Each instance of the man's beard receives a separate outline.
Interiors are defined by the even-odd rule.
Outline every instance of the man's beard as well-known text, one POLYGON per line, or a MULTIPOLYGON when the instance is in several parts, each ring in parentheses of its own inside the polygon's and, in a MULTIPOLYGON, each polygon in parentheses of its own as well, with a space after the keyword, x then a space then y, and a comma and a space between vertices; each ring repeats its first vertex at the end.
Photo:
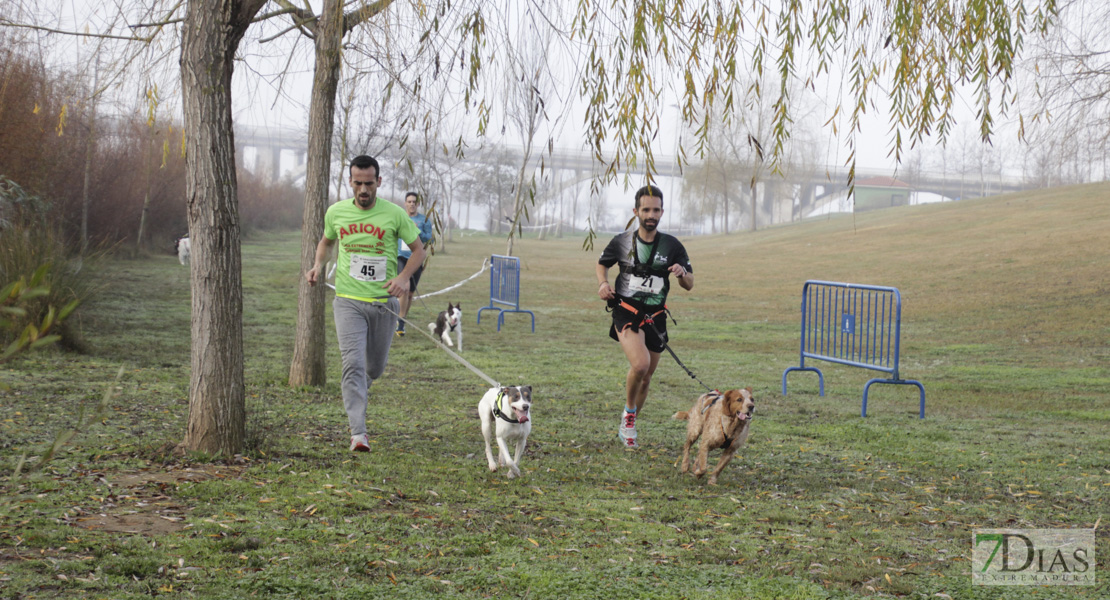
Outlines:
POLYGON ((645 220, 641 222, 641 227, 646 231, 652 232, 656 230, 658 225, 658 221, 654 220, 645 220))
POLYGON ((358 196, 356 200, 360 207, 364 208, 368 208, 372 205, 373 201, 373 197, 369 196, 358 196))

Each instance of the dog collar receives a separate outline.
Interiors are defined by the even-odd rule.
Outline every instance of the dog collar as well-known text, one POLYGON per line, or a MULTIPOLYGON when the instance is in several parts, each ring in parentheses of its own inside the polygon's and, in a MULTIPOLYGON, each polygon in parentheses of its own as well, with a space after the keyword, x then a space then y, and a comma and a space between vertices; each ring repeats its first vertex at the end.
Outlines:
POLYGON ((509 417, 500 409, 504 398, 504 392, 499 390, 498 396, 494 404, 493 411, 495 416, 509 423, 519 424, 520 421, 509 417))

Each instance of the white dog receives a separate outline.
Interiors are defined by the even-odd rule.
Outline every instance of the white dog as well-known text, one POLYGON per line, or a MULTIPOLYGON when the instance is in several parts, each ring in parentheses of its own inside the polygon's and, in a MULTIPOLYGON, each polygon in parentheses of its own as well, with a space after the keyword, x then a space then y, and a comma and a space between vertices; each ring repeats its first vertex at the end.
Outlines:
POLYGON ((435 323, 429 323, 428 327, 435 337, 439 337, 445 345, 450 347, 456 345, 451 341, 450 333, 455 331, 458 342, 458 351, 462 353, 462 315, 460 305, 456 304, 453 305, 449 303, 447 310, 440 312, 437 317, 435 323))
POLYGON ((522 456, 532 424, 530 416, 531 398, 531 386, 514 386, 489 389, 482 398, 478 406, 479 415, 485 443, 485 450, 489 469, 495 473, 499 465, 508 466, 510 479, 520 475, 518 464, 522 456), (499 451, 499 459, 495 460, 491 446, 491 435, 495 435, 499 451), (509 442, 515 443, 515 456, 510 457, 509 442))
POLYGON ((191 247, 190 239, 186 236, 175 240, 175 247, 179 260, 182 265, 188 265, 190 261, 191 247))

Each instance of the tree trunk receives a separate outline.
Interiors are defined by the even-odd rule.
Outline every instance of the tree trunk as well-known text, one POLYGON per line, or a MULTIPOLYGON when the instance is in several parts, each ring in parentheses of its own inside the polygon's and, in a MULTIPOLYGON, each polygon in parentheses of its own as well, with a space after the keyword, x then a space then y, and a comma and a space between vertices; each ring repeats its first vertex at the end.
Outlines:
MULTIPOLYGON (((343 22, 342 3, 338 0, 326 0, 315 30, 315 67, 310 109, 302 236, 302 273, 313 267, 317 245, 323 234, 325 216, 328 206, 328 183, 330 176, 331 148, 337 91, 342 55, 343 22)), ((325 310, 326 288, 322 285, 311 286, 300 276, 298 298, 298 309, 293 356, 289 376, 289 386, 321 386, 326 382, 325 325, 325 310)))
POLYGON ((523 210, 524 196, 523 186, 528 162, 530 158, 532 143, 532 139, 530 135, 525 143, 523 155, 515 189, 516 193, 513 202, 513 210, 507 246, 507 256, 513 256, 513 247, 514 239, 517 234, 519 221, 523 210))
POLYGON ((457 201, 455 194, 455 179, 453 173, 447 180, 449 184, 444 184, 447 197, 451 199, 449 202, 445 202, 445 212, 446 218, 443 224, 444 230, 444 250, 446 250, 448 243, 454 242, 454 233, 451 222, 452 217, 451 210, 457 201))
POLYGON ((140 253, 143 249, 143 239, 147 217, 149 212, 150 192, 149 185, 144 195, 137 235, 136 244, 136 251, 140 253))
POLYGON ((189 0, 182 35, 181 65, 186 161, 186 196, 191 244, 192 319, 191 374, 187 431, 182 446, 187 450, 229 456, 242 452, 245 436, 244 374, 243 369, 241 256, 234 140, 231 111, 231 84, 235 51, 254 15, 265 0, 189 0))
POLYGON ((80 256, 86 256, 88 247, 88 219, 90 198, 89 192, 93 158, 96 151, 97 141, 97 132, 96 128, 98 99, 95 93, 98 77, 98 70, 97 75, 94 79, 94 94, 90 100, 92 104, 89 125, 88 137, 86 141, 86 156, 83 179, 82 194, 80 236, 80 256))
POLYGON ((727 176, 725 176, 722 181, 724 198, 723 205, 724 209, 723 214, 723 231, 725 235, 729 234, 729 207, 731 199, 730 196, 730 188, 731 182, 729 181, 727 176))
POLYGON ((154 148, 153 143, 148 143, 148 153, 144 160, 146 164, 146 189, 144 196, 136 242, 136 251, 141 252, 144 247, 143 241, 144 237, 149 208, 152 184, 152 173, 151 156, 153 156, 154 148))
POLYGON ((755 232, 757 229, 758 201, 758 196, 759 194, 757 186, 752 186, 751 193, 751 199, 750 203, 751 209, 751 214, 750 231, 755 232))

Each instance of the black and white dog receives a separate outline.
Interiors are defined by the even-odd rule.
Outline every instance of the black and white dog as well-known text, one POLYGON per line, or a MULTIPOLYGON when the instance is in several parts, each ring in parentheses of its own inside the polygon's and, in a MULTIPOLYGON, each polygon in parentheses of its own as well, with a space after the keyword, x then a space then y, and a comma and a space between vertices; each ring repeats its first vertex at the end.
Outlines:
POLYGON ((478 408, 482 431, 485 441, 485 449, 489 470, 495 472, 499 466, 507 466, 509 470, 508 479, 520 476, 519 464, 532 425, 530 409, 532 403, 531 386, 491 387, 481 399, 478 408), (499 451, 498 457, 495 461, 491 445, 491 436, 495 438, 499 451), (515 443, 515 455, 510 456, 509 443, 515 443))
POLYGON ((462 352, 462 327, 461 329, 462 315, 460 305, 456 304, 453 305, 449 303, 447 310, 439 313, 434 323, 429 323, 428 328, 436 337, 440 338, 445 345, 450 346, 454 346, 450 336, 451 332, 455 332, 458 344, 458 351, 462 352))

